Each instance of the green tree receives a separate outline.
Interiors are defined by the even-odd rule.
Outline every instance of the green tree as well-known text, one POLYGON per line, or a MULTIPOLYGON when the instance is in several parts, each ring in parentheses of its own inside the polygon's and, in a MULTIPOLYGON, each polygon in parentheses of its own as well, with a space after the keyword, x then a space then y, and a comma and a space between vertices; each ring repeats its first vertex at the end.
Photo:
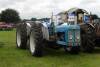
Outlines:
POLYGON ((1 20, 7 23, 15 23, 19 21, 20 21, 20 17, 18 12, 16 10, 12 9, 7 9, 1 12, 1 20))
POLYGON ((31 18, 31 21, 36 21, 38 19, 34 18, 31 18))
POLYGON ((47 21, 46 22, 50 20, 50 18, 42 18, 37 20, 43 21, 47 21))

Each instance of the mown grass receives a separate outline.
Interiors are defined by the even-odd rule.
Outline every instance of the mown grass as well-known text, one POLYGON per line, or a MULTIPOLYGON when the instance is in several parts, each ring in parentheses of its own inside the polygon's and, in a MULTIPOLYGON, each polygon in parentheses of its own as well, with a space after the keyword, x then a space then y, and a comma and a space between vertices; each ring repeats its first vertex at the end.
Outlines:
POLYGON ((46 55, 40 58, 34 57, 31 56, 28 50, 24 50, 18 49, 16 47, 16 41, 15 30, 13 31, 0 31, 0 67, 100 67, 100 49, 96 49, 94 53, 88 54, 90 53, 86 53, 80 52, 81 53, 77 55, 73 55, 66 53, 62 50, 48 50, 46 55))

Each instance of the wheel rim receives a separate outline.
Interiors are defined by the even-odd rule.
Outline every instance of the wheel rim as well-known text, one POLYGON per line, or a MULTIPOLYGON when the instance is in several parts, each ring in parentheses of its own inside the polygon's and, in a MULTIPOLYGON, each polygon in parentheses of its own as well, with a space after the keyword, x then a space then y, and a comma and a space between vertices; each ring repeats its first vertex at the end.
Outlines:
POLYGON ((35 42, 34 35, 31 31, 30 38, 30 50, 32 54, 35 52, 35 42))
POLYGON ((17 44, 19 48, 21 45, 21 36, 20 31, 17 31, 17 44))

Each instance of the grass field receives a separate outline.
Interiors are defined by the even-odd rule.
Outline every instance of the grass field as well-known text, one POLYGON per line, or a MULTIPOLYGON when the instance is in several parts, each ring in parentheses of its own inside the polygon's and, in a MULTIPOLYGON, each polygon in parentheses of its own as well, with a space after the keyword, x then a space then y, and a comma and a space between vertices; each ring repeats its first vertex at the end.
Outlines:
POLYGON ((40 58, 32 57, 29 52, 28 50, 24 50, 18 49, 16 47, 16 42, 15 31, 5 32, 7 31, 1 31, 0 34, 0 67, 100 67, 100 49, 96 49, 94 53, 90 54, 89 53, 85 53, 79 52, 81 53, 77 55, 73 55, 63 52, 65 51, 60 50, 56 51, 58 50, 48 50, 46 55, 40 58))

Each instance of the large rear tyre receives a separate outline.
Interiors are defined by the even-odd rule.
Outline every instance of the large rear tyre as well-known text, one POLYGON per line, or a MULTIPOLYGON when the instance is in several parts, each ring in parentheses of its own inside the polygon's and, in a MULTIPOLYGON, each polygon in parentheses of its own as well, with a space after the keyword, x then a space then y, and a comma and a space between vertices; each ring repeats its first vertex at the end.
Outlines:
POLYGON ((21 23, 17 25, 16 32, 16 42, 17 48, 25 49, 27 45, 27 33, 26 24, 25 23, 21 23))
POLYGON ((89 53, 93 52, 95 45, 95 41, 94 43, 95 39, 95 30, 91 25, 87 24, 86 26, 85 24, 85 27, 81 33, 83 35, 81 36, 82 40, 81 38, 82 44, 82 50, 86 52, 90 52, 89 53))
POLYGON ((43 54, 43 38, 42 31, 42 27, 41 23, 33 23, 31 30, 29 44, 29 48, 32 55, 32 56, 41 57, 43 54))

